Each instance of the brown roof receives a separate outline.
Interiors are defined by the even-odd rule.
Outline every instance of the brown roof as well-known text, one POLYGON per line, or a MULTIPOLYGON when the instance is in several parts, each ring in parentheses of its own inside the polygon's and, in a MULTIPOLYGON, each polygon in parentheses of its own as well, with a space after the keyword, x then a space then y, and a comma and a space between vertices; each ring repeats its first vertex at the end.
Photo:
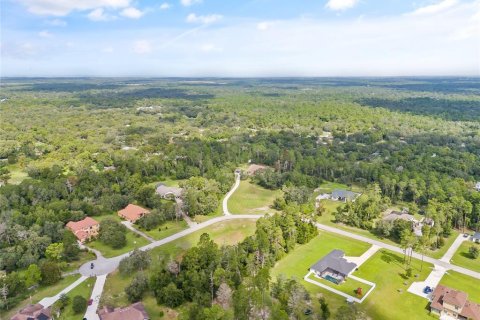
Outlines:
POLYGON ((31 304, 22 309, 16 314, 12 317, 9 319, 14 320, 20 320, 41 319, 51 319, 51 313, 50 308, 43 309, 45 308, 42 305, 37 303, 36 305, 31 304), (38 317, 42 315, 43 313, 44 317, 38 317))
POLYGON ((468 300, 462 310, 461 315, 467 318, 467 319, 480 320, 480 305, 469 301, 468 300))
POLYGON ((445 302, 448 304, 454 305, 459 307, 459 314, 466 318, 476 320, 480 320, 480 305, 467 300, 468 295, 464 292, 456 290, 446 287, 442 285, 438 285, 435 289, 432 295, 431 307, 438 310, 443 310, 443 303, 445 302))
POLYGON ((256 171, 267 169, 268 167, 264 165, 255 164, 251 164, 248 168, 247 170, 247 174, 252 175, 256 173, 258 172, 256 171))
POLYGON ((451 289, 448 289, 443 298, 443 301, 449 304, 456 306, 460 308, 464 308, 463 307, 467 301, 467 299, 468 295, 464 292, 451 289))
POLYGON ((128 220, 133 221, 138 220, 143 214, 150 213, 150 211, 146 209, 139 206, 133 204, 129 204, 127 207, 119 211, 117 213, 128 220))
POLYGON ((66 226, 74 233, 75 233, 83 229, 91 227, 99 224, 97 221, 90 217, 87 217, 82 220, 76 222, 72 221, 68 222, 66 226))
POLYGON ((100 320, 146 320, 150 319, 141 301, 124 308, 117 308, 113 310, 108 308, 101 309, 98 313, 100 320))

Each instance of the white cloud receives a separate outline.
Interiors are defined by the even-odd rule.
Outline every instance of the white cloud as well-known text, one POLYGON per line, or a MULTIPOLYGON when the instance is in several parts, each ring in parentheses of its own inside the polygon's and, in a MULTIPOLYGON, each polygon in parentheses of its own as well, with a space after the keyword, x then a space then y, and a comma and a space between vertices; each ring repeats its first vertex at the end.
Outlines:
POLYGON ((272 27, 274 23, 273 22, 265 21, 263 22, 261 22, 257 24, 257 29, 261 31, 265 31, 272 27))
POLYGON ((138 40, 134 42, 133 47, 133 51, 138 54, 148 54, 152 52, 153 51, 152 46, 150 42, 146 40, 138 40))
POLYGON ((112 20, 113 18, 113 17, 105 13, 104 9, 102 8, 97 8, 90 12, 87 16, 90 20, 95 21, 105 21, 112 20))
POLYGON ((196 4, 202 3, 202 0, 180 0, 181 5, 185 6, 186 7, 196 4))
POLYGON ((53 36, 49 31, 45 30, 41 31, 37 34, 41 37, 44 38, 51 38, 53 36))
POLYGON ((169 3, 165 2, 161 4, 160 7, 161 10, 166 10, 172 7, 171 6, 169 3))
POLYGON ((141 18, 144 14, 145 13, 133 7, 129 7, 124 9, 119 14, 122 15, 122 16, 133 19, 137 19, 141 18))
POLYGON ((213 52, 222 52, 223 50, 224 49, 213 44, 208 43, 206 44, 205 44, 200 47, 201 51, 208 53, 213 52))
POLYGON ((340 11, 352 8, 353 7, 360 1, 358 0, 329 0, 326 5, 326 7, 332 10, 336 11, 340 11))
POLYGON ((42 15, 65 16, 75 10, 79 11, 94 10, 92 9, 103 8, 118 9, 128 7, 130 3, 130 0, 17 0, 27 7, 28 11, 35 14, 42 15))
POLYGON ((443 0, 434 4, 418 8, 411 14, 416 15, 422 15, 435 14, 445 10, 457 4, 459 2, 456 0, 443 0))
POLYGON ((193 23, 210 24, 215 22, 218 21, 224 17, 221 15, 215 14, 199 16, 194 13, 192 13, 187 16, 186 21, 189 23, 193 23))
POLYGON ((55 27, 65 27, 67 24, 67 22, 63 20, 59 19, 53 19, 46 22, 48 23, 48 24, 55 27))

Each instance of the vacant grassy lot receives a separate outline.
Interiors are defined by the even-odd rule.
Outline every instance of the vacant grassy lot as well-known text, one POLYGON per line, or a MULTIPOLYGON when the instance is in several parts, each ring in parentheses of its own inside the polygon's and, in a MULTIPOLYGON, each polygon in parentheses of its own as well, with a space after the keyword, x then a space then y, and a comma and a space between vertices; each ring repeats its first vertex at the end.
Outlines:
MULTIPOLYGON (((150 251, 154 262, 169 256, 174 257, 180 256, 189 248, 197 244, 202 233, 208 233, 213 240, 219 245, 226 244, 235 244, 241 241, 246 237, 253 234, 255 230, 255 220, 250 219, 246 220, 235 220, 218 223, 165 245, 156 248, 150 251)), ((102 303, 117 306, 124 306, 129 304, 124 291, 126 286, 131 282, 133 275, 123 276, 118 272, 114 272, 108 276, 102 296, 102 303)), ((151 295, 147 295, 142 301, 146 307, 152 320, 161 319, 158 315, 163 310, 166 316, 162 319, 176 319, 176 311, 157 305, 155 300, 151 295)))
POLYGON ((41 286, 37 289, 30 292, 30 297, 21 302, 16 306, 7 312, 0 313, 0 319, 9 319, 19 310, 23 308, 28 304, 32 303, 33 304, 38 303, 42 299, 46 297, 50 297, 55 295, 62 290, 67 287, 78 279, 81 275, 73 275, 62 278, 59 282, 54 285, 50 286, 41 286))
POLYGON ((83 314, 75 314, 72 308, 72 302, 74 297, 78 295, 84 297, 87 301, 90 299, 92 290, 96 280, 95 276, 87 279, 82 283, 67 294, 70 299, 70 303, 66 307, 60 315, 59 320, 81 319, 83 316, 83 314))
POLYGON ((136 234, 129 230, 128 229, 126 234, 127 244, 123 247, 119 249, 114 249, 107 245, 97 240, 87 243, 87 246, 100 251, 104 257, 111 258, 109 257, 114 257, 141 247, 146 245, 150 243, 149 241, 139 235, 136 234))
POLYGON ((146 230, 141 228, 137 225, 134 225, 135 228, 151 237, 156 240, 159 240, 181 231, 187 228, 189 228, 188 227, 187 223, 183 220, 180 220, 176 221, 168 221, 161 225, 149 231, 146 230))
POLYGON ((283 194, 281 190, 269 190, 254 184, 247 180, 242 180, 238 188, 229 199, 228 204, 229 211, 233 214, 261 214, 275 212, 277 211, 271 208, 275 199, 283 194))
POLYGON ((28 178, 29 178, 27 172, 24 171, 20 166, 16 165, 10 165, 6 167, 10 172, 10 178, 8 181, 8 183, 17 185, 18 184, 19 184, 24 180, 28 178))
POLYGON ((313 274, 310 274, 309 279, 316 281, 322 284, 343 292, 353 297, 362 298, 361 296, 357 296, 356 291, 358 288, 362 288, 362 293, 365 295, 371 288, 371 286, 364 283, 351 278, 347 278, 343 283, 339 284, 335 284, 327 280, 318 277, 313 274))
POLYGON ((460 266, 479 272, 480 272, 480 257, 474 260, 469 253, 469 247, 474 246, 480 250, 480 244, 477 244, 470 241, 464 241, 459 248, 455 253, 451 260, 451 263, 460 266))
POLYGON ((472 301, 480 304, 480 280, 469 276, 458 273, 454 271, 450 270, 443 277, 440 282, 440 284, 450 287, 454 289, 463 291, 468 294, 468 299, 472 301))

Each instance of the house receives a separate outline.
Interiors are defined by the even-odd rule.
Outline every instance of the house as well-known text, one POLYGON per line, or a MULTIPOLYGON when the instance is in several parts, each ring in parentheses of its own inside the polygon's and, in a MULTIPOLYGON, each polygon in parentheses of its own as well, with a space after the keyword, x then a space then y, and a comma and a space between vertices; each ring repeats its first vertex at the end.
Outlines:
POLYGON ((359 195, 360 197, 360 193, 356 193, 351 191, 340 189, 334 189, 331 195, 331 199, 337 201, 344 201, 342 202, 351 201, 355 201, 355 200, 359 195))
POLYGON ((181 197, 183 192, 183 189, 178 187, 170 187, 163 184, 158 184, 156 188, 156 194, 160 195, 163 198, 167 199, 171 199, 172 197, 176 199, 181 197))
POLYGON ((139 206, 133 204, 129 204, 128 206, 123 209, 119 211, 118 210, 118 215, 122 218, 132 223, 134 223, 139 219, 145 215, 150 213, 150 211, 146 209, 139 206))
POLYGON ((441 317, 449 317, 455 319, 459 319, 480 320, 480 305, 467 300, 468 298, 467 293, 449 288, 442 285, 438 285, 432 294, 430 308, 432 313, 439 315, 441 317))
POLYGON ((66 226, 77 238, 81 243, 83 243, 88 240, 97 236, 99 231, 99 222, 90 217, 87 217, 82 220, 76 222, 72 221, 68 222, 66 226))
POLYGON ((405 209, 400 212, 398 211, 392 211, 384 216, 382 220, 392 222, 396 220, 403 220, 409 222, 411 222, 412 226, 412 230, 416 236, 422 236, 423 232, 422 231, 423 226, 426 225, 433 227, 434 225, 434 220, 430 218, 426 217, 422 217, 420 221, 416 220, 414 216, 408 213, 408 210, 405 209))
POLYGON ((98 315, 101 320, 149 320, 150 318, 146 311, 144 305, 140 301, 124 308, 114 308, 116 309, 105 307, 98 311, 98 315))
POLYGON ((340 284, 347 278, 350 273, 354 271, 357 266, 355 263, 347 261, 344 257, 345 255, 343 251, 337 249, 332 251, 327 255, 310 267, 310 271, 313 272, 316 276, 332 282, 336 284, 340 284))
POLYGON ((472 241, 478 243, 480 243, 480 232, 475 232, 472 236, 472 241))
POLYGON ((22 309, 16 314, 12 317, 11 316, 10 320, 50 320, 52 319, 51 315, 51 311, 50 308, 45 308, 40 304, 34 304, 36 305, 31 304, 22 309))

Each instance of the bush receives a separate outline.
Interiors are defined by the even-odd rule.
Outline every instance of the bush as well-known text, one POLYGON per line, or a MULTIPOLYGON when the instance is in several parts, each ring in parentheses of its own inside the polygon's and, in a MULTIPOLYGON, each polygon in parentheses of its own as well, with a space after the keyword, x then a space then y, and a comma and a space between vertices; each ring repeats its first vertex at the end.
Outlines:
POLYGON ((58 282, 61 278, 61 271, 59 267, 56 263, 48 261, 48 262, 43 263, 41 266, 41 279, 42 284, 47 285, 52 285, 58 282))
POLYGON ((127 231, 125 226, 118 222, 110 218, 108 218, 100 222, 99 238, 104 244, 108 245, 114 249, 118 249, 124 247, 126 244, 126 233, 127 231))
POLYGON ((73 298, 72 307, 72 308, 75 314, 77 314, 84 313, 87 307, 87 301, 83 296, 77 295, 73 298))
POLYGON ((479 257, 480 253, 480 251, 478 247, 474 245, 471 245, 469 249, 469 253, 472 259, 477 259, 479 257))

